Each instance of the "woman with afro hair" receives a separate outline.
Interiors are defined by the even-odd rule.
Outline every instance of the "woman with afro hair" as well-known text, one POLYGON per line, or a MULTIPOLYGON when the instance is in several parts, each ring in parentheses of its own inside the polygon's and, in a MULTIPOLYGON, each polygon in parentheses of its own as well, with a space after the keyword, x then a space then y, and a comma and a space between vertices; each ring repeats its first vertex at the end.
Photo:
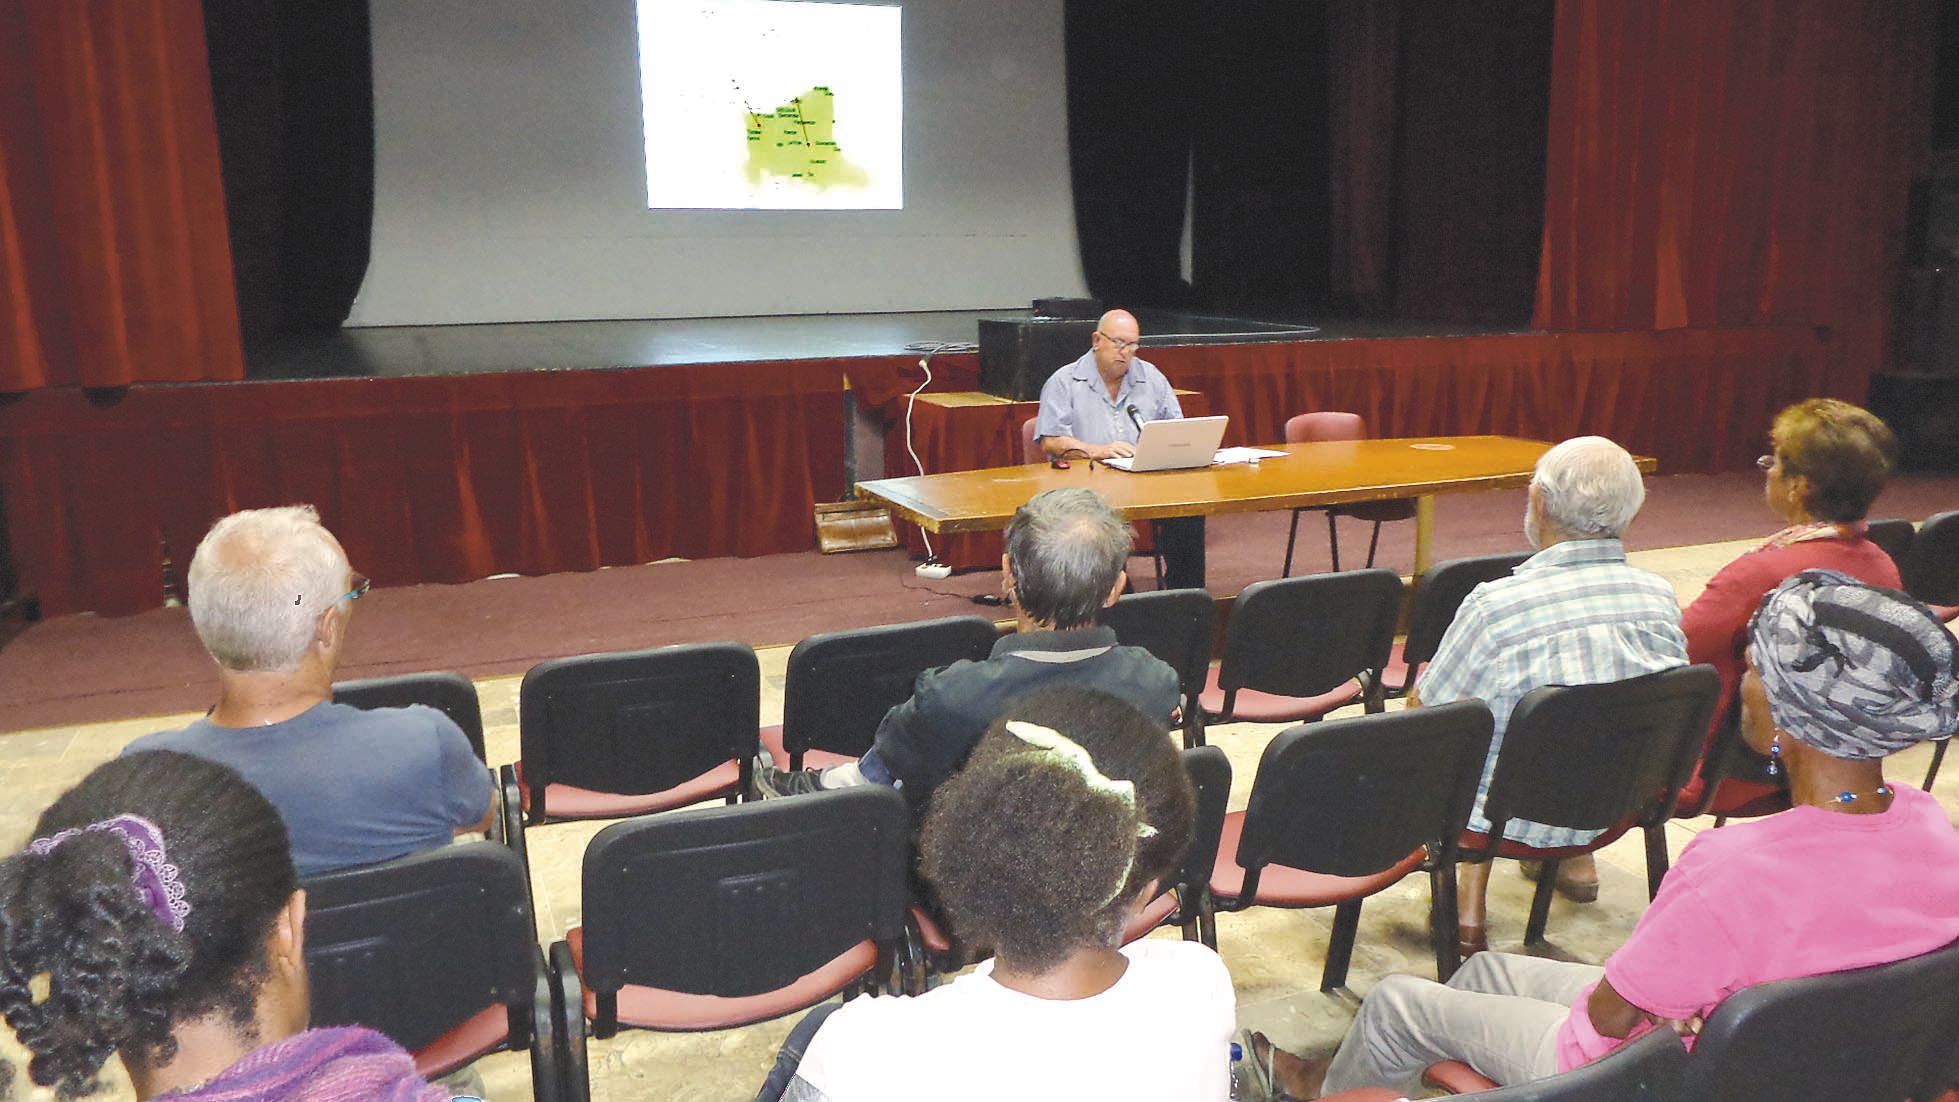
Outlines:
POLYGON ((859 999, 813 1012, 792 1034, 761 1098, 801 1102, 872 1102, 912 1098, 971 1099, 1097 1097, 1194 1102, 1225 1099, 1235 1000, 1230 977, 1216 954, 1204 945, 1163 939, 1121 945, 1123 931, 1138 910, 1165 887, 1189 844, 1194 810, 1192 788, 1165 728, 1112 695, 1061 688, 1025 698, 991 726, 962 770, 935 793, 920 835, 921 867, 961 941, 994 956, 965 975, 919 997, 859 999))

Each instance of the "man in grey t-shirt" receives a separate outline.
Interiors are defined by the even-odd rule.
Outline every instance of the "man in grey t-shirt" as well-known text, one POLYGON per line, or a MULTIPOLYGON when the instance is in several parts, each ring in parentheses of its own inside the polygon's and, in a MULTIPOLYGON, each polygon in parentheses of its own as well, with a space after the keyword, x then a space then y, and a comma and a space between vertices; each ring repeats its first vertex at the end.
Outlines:
POLYGON ((351 570, 344 551, 309 505, 238 512, 219 521, 199 545, 189 571, 189 602, 194 628, 219 667, 219 701, 206 717, 180 730, 153 734, 133 741, 123 753, 176 749, 235 768, 277 807, 289 830, 296 867, 302 876, 385 860, 445 844, 456 835, 487 830, 493 816, 491 778, 459 728, 442 713, 423 707, 362 711, 330 700, 353 601, 367 591, 367 580, 351 570))

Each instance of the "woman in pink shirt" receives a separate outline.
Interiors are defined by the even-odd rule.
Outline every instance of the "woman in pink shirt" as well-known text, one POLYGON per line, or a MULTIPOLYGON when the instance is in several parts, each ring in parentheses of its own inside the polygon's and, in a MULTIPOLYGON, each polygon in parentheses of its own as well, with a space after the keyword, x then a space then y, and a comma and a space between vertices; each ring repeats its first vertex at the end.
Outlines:
POLYGON ((1388 976, 1368 995, 1331 1064, 1299 1060, 1254 1036, 1254 1054, 1272 1075, 1276 1096, 1301 1098, 1371 1085, 1413 1092, 1425 1067, 1440 1060, 1461 1060, 1500 1084, 1524 1083, 1576 1067, 1655 1027, 1672 1027, 1691 1037, 1702 1018, 1743 986, 1900 960, 1939 948, 1959 937, 1959 839, 1939 803, 1917 789, 1884 781, 1882 758, 1927 739, 1949 737, 1959 725, 1958 644, 1929 609, 1897 591, 1867 586, 1839 572, 1816 570, 1790 577, 1765 599, 1750 628, 1750 660, 1742 681, 1744 737, 1786 772, 1794 806, 1787 812, 1701 834, 1688 845, 1626 943, 1600 967, 1497 953, 1478 953, 1444 985, 1411 976, 1388 976))
MULTIPOLYGON (((1723 724, 1735 722, 1732 706, 1741 677, 1748 624, 1764 595, 1792 574, 1808 569, 1832 569, 1873 585, 1901 588, 1898 568, 1887 553, 1866 537, 1865 518, 1896 464, 1897 446, 1891 430, 1867 410, 1838 400, 1816 398, 1789 407, 1777 414, 1770 432, 1771 452, 1757 461, 1765 472, 1765 495, 1769 508, 1784 520, 1785 527, 1720 570, 1682 616, 1690 662, 1713 665, 1721 677, 1722 691, 1708 743, 1723 724)), ((1726 785, 1713 810, 1720 814, 1737 812, 1767 798, 1769 811, 1781 809, 1781 786, 1738 780, 1726 785)), ((1682 807, 1698 803, 1704 781, 1697 775, 1682 796, 1682 807)))

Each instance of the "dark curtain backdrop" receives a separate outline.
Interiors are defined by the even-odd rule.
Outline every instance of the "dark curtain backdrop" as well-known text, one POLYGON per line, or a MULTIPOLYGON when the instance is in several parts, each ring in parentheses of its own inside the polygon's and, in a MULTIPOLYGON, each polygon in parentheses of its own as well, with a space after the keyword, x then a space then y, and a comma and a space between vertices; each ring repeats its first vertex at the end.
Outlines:
POLYGON ((200 8, 196 0, 0 0, 0 393, 56 386, 117 387, 137 382, 240 378, 243 370, 200 8))
POLYGON ((241 325, 249 344, 293 334, 336 330, 348 314, 368 267, 374 194, 372 54, 367 0, 204 0, 204 19, 241 325))
POLYGON ((1554 53, 1545 224, 1535 324, 1546 329, 1660 329, 1797 323, 1815 326, 1828 342, 1823 392, 1861 401, 1868 375, 1879 367, 1898 281, 1908 183, 1927 144, 1931 65, 1937 26, 1933 0, 1846 4, 1831 0, 1558 0, 1554 53))

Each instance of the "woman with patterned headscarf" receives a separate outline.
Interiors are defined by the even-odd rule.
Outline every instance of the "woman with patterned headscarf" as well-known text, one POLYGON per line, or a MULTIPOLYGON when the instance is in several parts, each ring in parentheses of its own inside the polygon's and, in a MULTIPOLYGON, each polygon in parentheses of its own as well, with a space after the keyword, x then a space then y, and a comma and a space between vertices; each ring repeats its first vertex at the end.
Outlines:
POLYGON ((1794 807, 1776 815, 1701 833, 1686 848, 1626 943, 1600 967, 1494 953, 1477 954, 1445 986, 1408 976, 1389 976, 1370 993, 1330 1066, 1313 1066, 1254 1039, 1255 1056, 1269 1060, 1278 1094, 1298 1097, 1365 1086, 1414 1091, 1427 1064, 1460 1059, 1502 1085, 1531 1080, 1583 1065, 1652 1028, 1670 1025, 1691 1037, 1700 1020, 1734 992, 1752 985, 1897 961, 1959 940, 1959 836, 1934 798, 1883 777, 1882 759, 1922 741, 1950 737, 1959 726, 1958 642, 1929 609, 1900 592, 1865 585, 1843 574, 1815 569, 1787 579, 1766 597, 1751 622, 1749 662, 1742 684, 1745 738, 1786 772, 1794 807))

